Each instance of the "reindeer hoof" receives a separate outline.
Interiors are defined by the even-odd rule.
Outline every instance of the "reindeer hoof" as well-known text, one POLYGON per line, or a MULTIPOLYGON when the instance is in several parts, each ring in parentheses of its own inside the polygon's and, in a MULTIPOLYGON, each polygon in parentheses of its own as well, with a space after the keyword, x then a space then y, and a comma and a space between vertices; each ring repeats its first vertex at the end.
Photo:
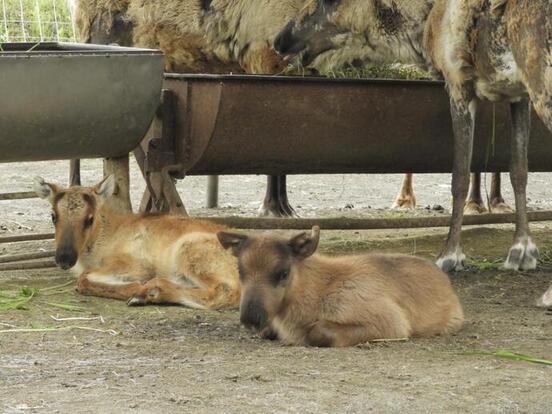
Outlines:
POLYGON ((415 198, 410 197, 406 197, 404 198, 397 198, 394 202, 391 207, 391 209, 398 210, 414 210, 416 207, 416 202, 415 198))
POLYGON ((446 273, 456 271, 460 271, 464 269, 464 265, 465 255, 459 250, 455 252, 440 256, 436 263, 439 268, 446 273))
POLYGON ((494 213, 513 213, 514 209, 510 206, 504 202, 503 201, 501 202, 491 203, 491 212, 494 213))
POLYGON ((273 203, 263 203, 258 211, 258 217, 272 217, 276 218, 285 217, 298 217, 298 216, 294 209, 289 204, 281 202, 277 202, 273 203))
POLYGON ((127 300, 127 305, 130 306, 142 306, 146 305, 146 301, 144 297, 138 296, 133 296, 127 300))
POLYGON ((467 215, 474 215, 481 214, 487 212, 487 209, 483 203, 481 202, 473 201, 474 200, 467 202, 467 203, 464 208, 464 214, 467 215))
POLYGON ((532 242, 531 238, 527 238, 526 240, 517 242, 511 247, 507 258, 503 268, 510 270, 534 270, 537 266, 539 252, 537 246, 532 242))

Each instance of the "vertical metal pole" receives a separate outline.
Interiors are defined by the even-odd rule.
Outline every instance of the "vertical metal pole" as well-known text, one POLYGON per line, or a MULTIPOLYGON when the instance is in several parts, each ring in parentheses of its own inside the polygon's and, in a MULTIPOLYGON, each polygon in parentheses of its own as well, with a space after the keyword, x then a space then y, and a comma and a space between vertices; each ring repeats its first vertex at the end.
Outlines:
POLYGON ((207 190, 207 208, 218 208, 218 201, 219 179, 219 175, 208 175, 207 190))
POLYGON ((80 186, 81 184, 80 167, 80 159, 71 159, 70 162, 69 184, 71 186, 80 186))

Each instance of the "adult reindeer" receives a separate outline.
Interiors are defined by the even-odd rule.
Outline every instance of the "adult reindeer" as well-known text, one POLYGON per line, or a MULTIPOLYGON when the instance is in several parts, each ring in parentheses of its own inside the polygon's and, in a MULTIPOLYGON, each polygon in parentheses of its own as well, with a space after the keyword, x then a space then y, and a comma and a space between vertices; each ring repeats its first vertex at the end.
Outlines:
MULTIPOLYGON (((512 158, 510 175, 515 194, 516 210, 516 228, 514 241, 505 263, 505 268, 529 270, 537 266, 538 250, 531 237, 526 214, 527 150, 530 128, 530 98, 538 115, 552 131, 552 2, 538 0, 313 0, 304 8, 298 20, 289 22, 276 39, 275 47, 280 53, 288 55, 302 52, 303 63, 307 64, 321 53, 340 46, 343 32, 352 33, 364 40, 364 52, 358 57, 380 62, 398 61, 421 64, 441 73, 446 81, 449 92, 454 133, 454 159, 452 184, 453 204, 452 220, 446 245, 437 262, 442 269, 447 271, 462 270, 465 257, 460 246, 460 238, 464 204, 468 190, 476 111, 478 99, 494 101, 506 100, 511 103, 512 121, 512 158)), ((544 306, 551 305, 550 298, 543 297, 540 304, 544 306)))

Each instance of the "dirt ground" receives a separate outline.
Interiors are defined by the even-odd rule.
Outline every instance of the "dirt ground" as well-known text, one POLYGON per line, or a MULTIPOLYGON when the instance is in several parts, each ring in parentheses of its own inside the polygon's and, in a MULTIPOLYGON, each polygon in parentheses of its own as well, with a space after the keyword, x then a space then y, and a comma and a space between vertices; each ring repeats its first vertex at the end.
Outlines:
MULTIPOLYGON (((156 307, 130 308, 123 302, 77 295, 72 288, 70 274, 61 270, 0 272, 0 290, 16 290, 24 286, 43 288, 66 285, 49 291, 42 290, 26 304, 27 310, 0 311, 0 331, 16 328, 43 329, 26 333, 0 332, 0 412, 9 413, 61 412, 226 413, 413 412, 552 413, 552 367, 472 354, 468 352, 506 350, 552 359, 552 315, 532 305, 552 281, 552 224, 536 223, 533 228, 544 259, 539 271, 518 274, 502 270, 495 263, 504 257, 512 238, 512 226, 493 226, 465 229, 464 248, 471 260, 469 270, 450 276, 464 306, 467 321, 464 329, 456 336, 385 343, 372 343, 346 349, 320 349, 284 346, 259 339, 239 326, 237 311, 195 311, 180 307, 156 307), (69 304, 83 308, 79 312, 57 308, 52 303, 69 304), (54 320, 79 317, 89 320, 54 320)), ((328 215, 382 215, 398 189, 401 176, 318 176, 290 178, 290 197, 301 216, 328 215)), ((377 251, 393 251, 435 257, 442 244, 446 229, 323 232, 322 249, 330 253, 377 251)), ((203 210, 205 178, 189 178, 179 186, 190 211, 196 214, 254 214, 263 193, 264 177, 225 177, 221 184, 221 208, 211 211, 203 210)), ((13 202, 0 202, 0 235, 46 231, 51 230, 47 205, 37 199, 13 202)), ((67 176, 66 163, 0 164, 0 192, 28 190, 33 174, 64 182, 67 176)), ((437 204, 449 207, 449 176, 418 176, 416 186, 420 209, 413 214, 429 214, 423 206, 437 204)), ((529 190, 531 208, 550 207, 552 192, 544 185, 552 176, 534 173, 529 190)), ((0 254, 52 248, 48 241, 0 246, 0 254)), ((82 173, 87 184, 99 178, 101 169, 98 161, 86 163, 82 173)), ((133 179, 133 201, 138 202, 142 188, 138 179, 133 179)))

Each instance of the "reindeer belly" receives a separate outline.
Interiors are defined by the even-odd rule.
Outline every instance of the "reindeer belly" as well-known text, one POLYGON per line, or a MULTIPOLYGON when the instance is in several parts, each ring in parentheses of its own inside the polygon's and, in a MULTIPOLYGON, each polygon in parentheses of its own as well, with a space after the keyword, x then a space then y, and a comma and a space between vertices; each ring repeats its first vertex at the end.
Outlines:
POLYGON ((516 101, 526 96, 526 90, 522 82, 521 72, 514 58, 508 38, 505 21, 502 15, 496 15, 486 10, 479 18, 476 25, 470 35, 470 43, 472 47, 475 92, 480 99, 486 99, 492 101, 498 101, 503 100, 516 101))
POLYGON ((476 74, 474 82, 475 92, 479 98, 489 100, 494 102, 504 100, 515 102, 528 95, 521 78, 521 74, 510 50, 494 58, 495 64, 491 73, 476 74))

